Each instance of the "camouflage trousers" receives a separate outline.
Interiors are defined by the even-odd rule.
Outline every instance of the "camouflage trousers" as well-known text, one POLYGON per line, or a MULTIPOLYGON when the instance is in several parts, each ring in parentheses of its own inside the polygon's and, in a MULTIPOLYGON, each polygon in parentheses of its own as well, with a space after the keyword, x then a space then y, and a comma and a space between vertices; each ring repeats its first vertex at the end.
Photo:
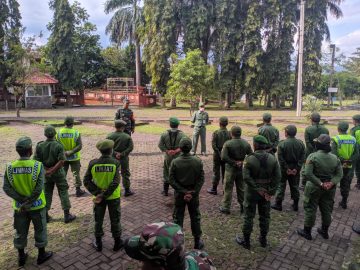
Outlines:
POLYGON ((120 199, 115 199, 113 200, 104 200, 99 204, 94 204, 93 213, 94 211, 95 229, 95 237, 102 237, 104 234, 103 227, 103 223, 106 210, 108 208, 111 226, 111 231, 113 238, 121 237, 122 233, 121 223, 120 222, 121 216, 120 199))
POLYGON ((310 182, 307 182, 305 187, 304 194, 304 226, 309 227, 313 227, 315 224, 317 208, 319 207, 321 214, 322 221, 322 225, 326 226, 330 226, 332 219, 331 217, 333 209, 334 203, 334 199, 336 192, 336 187, 330 190, 326 191, 310 182))
POLYGON ((348 196, 349 196, 350 188, 354 172, 352 168, 343 168, 343 176, 340 182, 340 192, 343 199, 347 200, 348 196))
POLYGON ((125 189, 129 189, 131 184, 130 181, 130 177, 131 175, 129 165, 129 157, 127 156, 125 157, 124 157, 119 160, 120 164, 120 171, 122 178, 122 182, 123 186, 125 189))
POLYGON ((201 237, 202 233, 201 226, 201 215, 199 207, 199 196, 194 196, 190 202, 186 202, 184 199, 184 193, 181 193, 175 192, 174 197, 175 195, 175 201, 173 215, 173 221, 176 225, 177 224, 183 228, 183 224, 186 205, 187 207, 189 212, 191 224, 191 228, 193 236, 196 237, 201 237))
POLYGON ((47 243, 47 233, 46 212, 46 207, 38 210, 33 211, 29 211, 23 212, 15 211, 14 216, 14 224, 15 232, 14 243, 14 247, 18 249, 24 249, 27 245, 27 238, 29 230, 30 224, 32 221, 34 229, 35 247, 42 248, 46 247, 47 243))
POLYGON ((44 189, 46 200, 46 208, 48 212, 51 208, 53 195, 54 187, 56 186, 60 198, 61 204, 63 210, 69 210, 71 207, 71 205, 68 192, 69 186, 66 179, 64 175, 58 175, 60 176, 56 176, 46 177, 44 185, 44 189))
POLYGON ((222 161, 219 153, 215 152, 214 151, 213 158, 213 173, 212 184, 217 187, 221 179, 223 183, 224 182, 225 168, 225 162, 222 161))
POLYGON ((179 155, 174 156, 170 156, 166 154, 165 154, 163 166, 163 177, 164 183, 169 183, 169 170, 172 160, 179 156, 179 155))
POLYGON ((64 166, 65 174, 67 175, 70 166, 71 170, 71 171, 75 180, 75 186, 76 188, 80 188, 82 185, 82 184, 80 176, 80 171, 81 165, 80 160, 76 160, 78 161, 65 161, 64 166))
POLYGON ((289 183, 290 191, 292 200, 299 200, 300 198, 299 186, 300 176, 300 172, 297 173, 297 175, 289 175, 284 171, 282 171, 282 177, 277 190, 276 195, 275 197, 277 201, 283 201, 284 199, 286 188, 287 182, 289 183))
POLYGON ((242 169, 227 165, 226 166, 225 172, 224 187, 224 196, 222 202, 222 207, 227 210, 230 210, 231 206, 234 183, 236 187, 237 199, 237 200, 240 205, 242 205, 244 200, 244 183, 242 173, 242 169))

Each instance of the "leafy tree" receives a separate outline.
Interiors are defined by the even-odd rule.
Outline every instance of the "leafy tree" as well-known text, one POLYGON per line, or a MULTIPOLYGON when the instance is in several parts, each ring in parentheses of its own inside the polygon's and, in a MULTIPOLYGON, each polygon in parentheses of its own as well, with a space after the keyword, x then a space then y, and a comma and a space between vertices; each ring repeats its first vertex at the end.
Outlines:
POLYGON ((348 71, 359 78, 360 78, 360 47, 358 48, 357 48, 356 52, 354 52, 347 62, 345 66, 348 71))

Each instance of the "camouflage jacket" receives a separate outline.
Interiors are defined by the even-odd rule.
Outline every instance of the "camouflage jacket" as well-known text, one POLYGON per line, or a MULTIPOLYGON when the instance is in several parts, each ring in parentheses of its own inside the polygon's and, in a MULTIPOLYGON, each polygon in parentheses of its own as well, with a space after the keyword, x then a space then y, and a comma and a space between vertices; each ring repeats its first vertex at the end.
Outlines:
POLYGON ((135 128, 135 121, 133 112, 131 109, 119 108, 115 116, 115 120, 122 120, 126 122, 125 130, 129 132, 134 130, 135 128))

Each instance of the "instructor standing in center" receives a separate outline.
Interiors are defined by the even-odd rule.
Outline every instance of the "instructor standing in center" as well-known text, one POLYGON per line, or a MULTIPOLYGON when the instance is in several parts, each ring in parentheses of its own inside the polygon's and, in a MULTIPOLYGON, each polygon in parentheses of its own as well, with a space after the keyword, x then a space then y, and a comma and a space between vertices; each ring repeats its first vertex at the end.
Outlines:
POLYGON ((205 156, 206 154, 206 127, 209 123, 209 117, 207 112, 205 112, 205 107, 204 103, 200 102, 199 105, 199 110, 193 114, 192 119, 191 121, 194 127, 193 138, 193 145, 192 149, 191 154, 195 155, 196 153, 199 137, 200 135, 201 141, 201 154, 205 156))

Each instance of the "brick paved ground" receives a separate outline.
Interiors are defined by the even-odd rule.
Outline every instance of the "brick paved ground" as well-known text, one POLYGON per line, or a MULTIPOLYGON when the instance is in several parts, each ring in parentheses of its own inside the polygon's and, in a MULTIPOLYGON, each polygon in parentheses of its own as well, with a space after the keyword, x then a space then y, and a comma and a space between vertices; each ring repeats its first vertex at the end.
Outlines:
MULTIPOLYGON (((359 238, 350 230, 354 220, 358 219, 360 202, 356 200, 357 192, 352 190, 350 197, 349 209, 345 210, 338 209, 337 204, 339 199, 337 196, 334 214, 334 221, 331 227, 330 240, 324 240, 314 232, 315 240, 310 242, 299 238, 294 232, 296 228, 302 226, 303 218, 302 210, 289 226, 288 235, 279 246, 269 250, 262 261, 258 264, 257 269, 340 269, 346 257, 351 255, 351 241, 359 238)), ((172 213, 172 197, 165 198, 160 195, 160 191, 162 175, 162 157, 157 148, 158 136, 151 135, 135 134, 134 139, 136 147, 131 158, 132 186, 136 192, 135 196, 122 199, 122 224, 124 231, 124 237, 139 233, 144 224, 157 221, 170 221, 172 213)), ((43 265, 40 269, 138 269, 138 264, 130 260, 122 251, 115 253, 111 250, 113 244, 109 230, 108 216, 106 216, 104 249, 102 253, 95 252, 91 246, 93 237, 90 233, 79 242, 55 254, 52 260, 43 265)), ((31 136, 35 142, 42 140, 42 128, 35 125, 29 125, 11 124, 5 134, 1 134, 2 142, 0 146, 1 155, 0 159, 1 165, 17 157, 13 147, 16 136, 25 135, 31 136)), ((95 136, 83 136, 84 148, 82 152, 83 175, 87 163, 98 155, 95 145, 98 140, 111 131, 111 127, 87 124, 85 128, 98 130, 95 136)), ((222 196, 211 196, 206 194, 206 190, 210 185, 211 168, 212 168, 211 156, 203 158, 206 172, 206 183, 202 191, 200 200, 202 211, 208 215, 216 212, 222 196)), ((0 216, 0 227, 12 225, 12 212, 9 200, 1 189, 0 198, 2 205, 0 216)), ((76 198, 72 196, 72 211, 80 216, 84 213, 91 214, 91 197, 76 198)), ((63 217, 56 194, 52 214, 56 218, 63 217)), ((237 264, 233 264, 226 269, 245 269, 237 264)), ((185 232, 190 235, 189 221, 185 221, 185 232)), ((284 205, 285 211, 289 211, 290 203, 289 198, 284 205)), ((36 264, 31 264, 25 269, 37 269, 36 264)), ((192 246, 191 237, 186 237, 190 239, 187 243, 188 247, 192 246)), ((84 226, 91 226, 91 222, 83 222, 84 226)), ((235 228, 234 233, 239 232, 241 228, 235 228)), ((49 235, 49 241, 57 241, 49 235)), ((246 252, 239 247, 239 253, 246 252)), ((74 194, 74 190, 72 187, 69 193, 74 194)), ((217 269, 225 269, 220 264, 217 269)), ((30 242, 29 247, 34 244, 30 242)), ((4 167, 2 166, 0 174, 4 167)))

